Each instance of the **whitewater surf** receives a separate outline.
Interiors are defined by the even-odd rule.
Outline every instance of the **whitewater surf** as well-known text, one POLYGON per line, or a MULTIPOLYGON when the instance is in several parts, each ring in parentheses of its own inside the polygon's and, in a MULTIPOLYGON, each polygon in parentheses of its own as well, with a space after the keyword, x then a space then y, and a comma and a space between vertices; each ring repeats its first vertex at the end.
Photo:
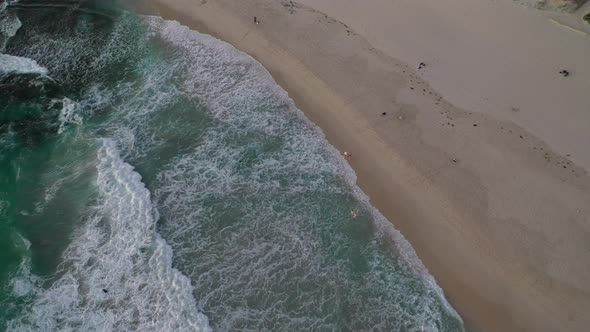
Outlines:
POLYGON ((139 331, 329 330, 462 331, 464 325, 404 238, 374 207, 356 185, 355 174, 338 152, 327 142, 321 130, 309 121, 260 64, 230 45, 163 18, 139 16, 112 5, 77 2, 60 3, 25 1, 9 5, 1 15, 9 15, 21 25, 8 35, 0 61, 0 170, 0 248, 3 266, 0 276, 0 325, 12 331, 32 330, 139 331))

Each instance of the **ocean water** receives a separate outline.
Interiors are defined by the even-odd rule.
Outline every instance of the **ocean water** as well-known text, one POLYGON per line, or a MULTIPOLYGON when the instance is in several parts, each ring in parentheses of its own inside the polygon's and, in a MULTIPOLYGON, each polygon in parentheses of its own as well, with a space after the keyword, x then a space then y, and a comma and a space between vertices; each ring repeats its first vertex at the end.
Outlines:
POLYGON ((28 1, 11 2, 0 12, 0 250, 0 330, 27 331, 464 331, 463 323, 403 237, 370 203, 355 183, 355 174, 318 128, 308 121, 262 66, 232 46, 159 17, 145 17, 123 10, 113 1, 28 1))

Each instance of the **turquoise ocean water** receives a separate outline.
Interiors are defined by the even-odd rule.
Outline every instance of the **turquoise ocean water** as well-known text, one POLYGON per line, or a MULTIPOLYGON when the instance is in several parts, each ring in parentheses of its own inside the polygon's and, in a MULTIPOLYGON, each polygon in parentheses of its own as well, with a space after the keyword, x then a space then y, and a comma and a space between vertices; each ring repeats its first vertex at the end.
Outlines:
POLYGON ((262 66, 228 44, 158 17, 140 17, 106 1, 23 1, 0 4, 0 310, 0 330, 27 331, 463 331, 462 322, 402 236, 371 205, 355 183, 355 175, 318 128, 308 121, 262 66))

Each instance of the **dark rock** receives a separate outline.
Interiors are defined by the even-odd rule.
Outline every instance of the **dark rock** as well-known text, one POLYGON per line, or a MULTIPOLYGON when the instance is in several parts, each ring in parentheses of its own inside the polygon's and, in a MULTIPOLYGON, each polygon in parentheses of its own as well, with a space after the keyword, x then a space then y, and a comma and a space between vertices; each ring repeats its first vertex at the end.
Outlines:
POLYGON ((564 12, 572 12, 574 11, 584 4, 588 0, 523 0, 520 1, 526 4, 532 5, 536 8, 544 10, 550 10, 564 12))

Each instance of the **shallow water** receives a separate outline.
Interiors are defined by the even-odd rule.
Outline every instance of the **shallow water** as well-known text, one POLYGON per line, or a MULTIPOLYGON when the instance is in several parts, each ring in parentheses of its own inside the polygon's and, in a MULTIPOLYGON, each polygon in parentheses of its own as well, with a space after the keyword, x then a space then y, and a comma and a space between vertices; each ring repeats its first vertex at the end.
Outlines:
POLYGON ((41 3, 22 1, 5 10, 22 24, 8 40, 0 62, 0 126, 0 259, 0 325, 12 330, 140 330, 145 331, 206 330, 316 330, 462 331, 462 323, 402 236, 373 208, 355 183, 355 175, 317 127, 308 121, 262 66, 227 44, 157 17, 140 17, 109 4, 41 3))

